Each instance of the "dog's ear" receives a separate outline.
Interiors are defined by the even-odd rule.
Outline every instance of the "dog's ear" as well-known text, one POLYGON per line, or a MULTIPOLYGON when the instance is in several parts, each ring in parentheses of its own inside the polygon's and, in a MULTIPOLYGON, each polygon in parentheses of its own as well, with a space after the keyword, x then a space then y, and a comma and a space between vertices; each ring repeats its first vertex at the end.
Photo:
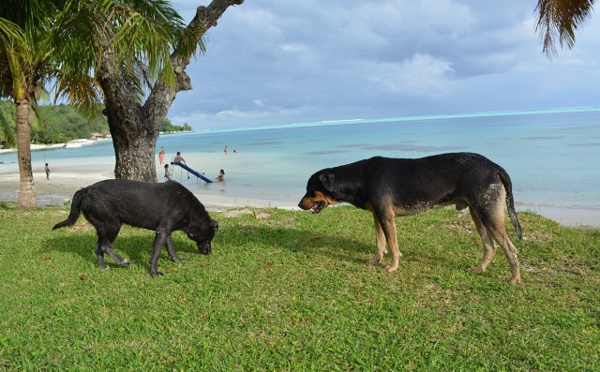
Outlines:
POLYGON ((210 224, 210 228, 214 230, 215 232, 218 231, 219 227, 219 223, 215 220, 211 220, 210 224))
POLYGON ((319 179, 327 191, 333 191, 335 180, 335 175, 330 171, 325 171, 325 172, 320 175, 319 174, 319 179))

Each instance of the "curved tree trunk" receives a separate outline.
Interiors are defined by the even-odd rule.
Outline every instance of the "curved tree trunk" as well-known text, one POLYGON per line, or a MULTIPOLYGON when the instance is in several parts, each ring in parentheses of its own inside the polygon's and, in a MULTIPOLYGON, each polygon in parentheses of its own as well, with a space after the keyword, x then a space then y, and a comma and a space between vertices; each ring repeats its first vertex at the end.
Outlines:
MULTIPOLYGON (((97 78, 105 95, 105 108, 104 113, 107 117, 112 137, 116 160, 115 171, 115 178, 133 179, 148 182, 157 182, 155 155, 158 135, 177 92, 192 89, 189 76, 184 72, 190 61, 191 55, 185 54, 178 50, 174 51, 171 58, 176 77, 176 85, 172 86, 160 81, 156 82, 143 107, 135 99, 135 93, 131 91, 114 55, 108 49, 103 55, 101 68, 97 71, 97 78)), ((216 26, 217 21, 229 6, 242 4, 244 0, 213 0, 208 7, 199 6, 195 18, 189 23, 188 28, 199 28, 205 32, 211 27, 216 26)))
POLYGON ((138 127, 134 125, 128 126, 116 126, 109 115, 109 126, 111 130, 116 157, 115 170, 115 178, 129 179, 150 182, 157 182, 157 177, 155 167, 155 161, 154 150, 156 147, 158 132, 154 133, 144 129, 138 130, 138 127), (123 133, 116 135, 113 133, 123 133))
POLYGON ((33 179, 30 144, 31 139, 29 117, 31 109, 30 102, 27 98, 16 100, 17 141, 19 170, 20 176, 20 182, 18 202, 19 209, 33 209, 37 208, 37 195, 34 184, 33 179))
POLYGON ((152 125, 147 118, 144 110, 135 99, 135 94, 121 94, 128 92, 127 83, 120 73, 118 66, 112 66, 108 63, 104 63, 98 74, 100 83, 103 85, 105 94, 105 108, 104 113, 107 117, 110 131, 112 136, 115 153, 115 178, 137 180, 147 182, 157 182, 154 153, 160 126, 152 125), (117 93, 112 91, 117 89, 117 93))

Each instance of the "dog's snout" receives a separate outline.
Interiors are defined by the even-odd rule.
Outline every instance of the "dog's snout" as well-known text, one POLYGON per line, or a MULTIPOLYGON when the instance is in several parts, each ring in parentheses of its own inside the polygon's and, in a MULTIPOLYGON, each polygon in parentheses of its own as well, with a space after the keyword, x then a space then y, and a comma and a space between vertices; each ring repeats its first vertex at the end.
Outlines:
POLYGON ((303 197, 300 202, 299 201, 298 207, 304 210, 307 210, 311 208, 312 206, 312 202, 305 197, 303 197))
POLYGON ((200 253, 203 254, 207 255, 210 254, 212 249, 211 242, 205 242, 203 243, 197 243, 198 248, 200 253))

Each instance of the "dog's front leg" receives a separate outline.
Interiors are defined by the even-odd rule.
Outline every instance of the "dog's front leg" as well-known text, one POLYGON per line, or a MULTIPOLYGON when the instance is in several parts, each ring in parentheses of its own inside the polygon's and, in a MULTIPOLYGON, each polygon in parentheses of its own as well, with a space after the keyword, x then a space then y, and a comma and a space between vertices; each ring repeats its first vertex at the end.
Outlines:
POLYGON ((376 254, 369 262, 370 265, 379 265, 382 261, 386 246, 386 241, 384 232, 377 216, 374 212, 373 214, 375 227, 376 239, 376 254))
POLYGON ((177 262, 182 261, 182 259, 178 257, 175 250, 171 235, 169 235, 166 241, 166 245, 168 254, 170 258, 172 261, 177 262))
POLYGON ((386 268, 387 272, 391 273, 397 270, 399 266, 399 258, 401 254, 398 247, 397 240, 395 218, 395 213, 391 210, 383 213, 378 214, 378 218, 380 222, 381 227, 383 231, 391 257, 391 262, 390 266, 386 268))
POLYGON ((162 276, 163 274, 162 272, 158 271, 157 267, 157 263, 161 253, 162 248, 167 242, 169 235, 163 231, 157 230, 155 240, 151 257, 150 262, 150 276, 162 276))

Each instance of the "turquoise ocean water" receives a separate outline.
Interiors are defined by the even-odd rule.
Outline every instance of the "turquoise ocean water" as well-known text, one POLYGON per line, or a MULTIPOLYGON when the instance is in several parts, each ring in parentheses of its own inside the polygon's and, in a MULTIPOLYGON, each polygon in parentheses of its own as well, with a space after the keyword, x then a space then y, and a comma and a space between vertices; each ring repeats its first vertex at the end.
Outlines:
MULTIPOLYGON (((303 195, 308 177, 319 169, 343 164, 377 155, 392 157, 419 157, 446 152, 466 151, 480 153, 504 167, 512 177, 516 205, 525 205, 572 208, 600 209, 600 108, 583 108, 535 112, 522 112, 394 118, 312 123, 229 130, 218 130, 159 136, 158 147, 165 146, 168 161, 177 151, 181 151, 189 166, 214 179, 221 168, 226 171, 225 182, 207 184, 192 177, 188 180, 186 172, 182 172, 176 167, 173 177, 197 193, 269 200, 297 202, 303 195), (224 145, 229 147, 229 153, 224 155, 224 145)), ((43 167, 43 162, 49 162, 55 168, 75 170, 96 167, 112 170, 114 163, 112 143, 108 142, 76 149, 60 149, 32 152, 34 167, 43 167)), ((16 154, 0 154, 0 174, 14 170, 16 154)), ((160 182, 164 172, 157 166, 160 182)))

